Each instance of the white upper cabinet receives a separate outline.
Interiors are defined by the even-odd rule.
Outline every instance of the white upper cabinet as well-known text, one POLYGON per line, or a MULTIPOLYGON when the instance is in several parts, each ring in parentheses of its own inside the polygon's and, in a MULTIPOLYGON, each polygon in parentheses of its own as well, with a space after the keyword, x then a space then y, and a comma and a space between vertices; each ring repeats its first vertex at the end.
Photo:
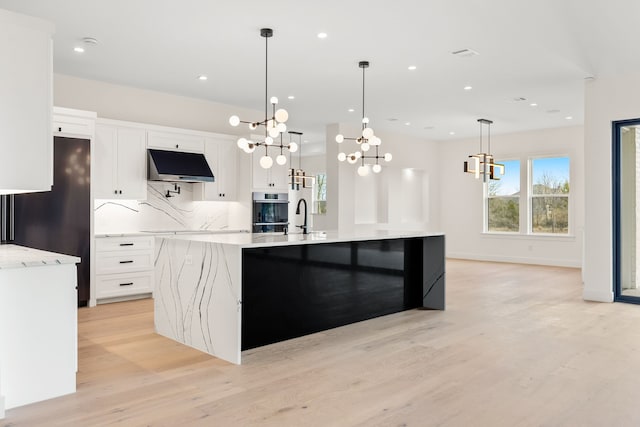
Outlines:
POLYGON ((275 149, 270 149, 269 154, 274 160, 271 168, 265 169, 260 166, 260 159, 264 154, 264 147, 258 147, 252 155, 252 186, 254 190, 261 190, 269 192, 276 190, 279 192, 287 192, 289 164, 288 160, 285 165, 279 165, 274 161, 277 154, 275 149))
POLYGON ((211 183, 200 183, 194 185, 194 200, 215 201, 235 201, 237 197, 237 186, 236 182, 238 149, 233 139, 212 138, 206 138, 205 143, 205 156, 209 165, 212 169, 215 177, 215 182, 211 183))
POLYGON ((145 148, 146 134, 145 130, 141 129, 102 124, 97 124, 94 154, 94 197, 98 199, 128 199, 145 200, 147 195, 146 162, 146 152, 145 148))
POLYGON ((0 57, 2 61, 0 68, 0 150, 3 159, 0 169, 0 194, 40 191, 50 191, 53 181, 52 94, 52 35, 54 31, 53 25, 42 20, 10 12, 0 9, 0 57))
POLYGON ((147 147, 164 150, 168 150, 188 152, 203 153, 205 152, 205 138, 201 136, 159 131, 149 131, 148 136, 147 147))
POLYGON ((97 116, 96 112, 92 112, 58 107, 54 107, 53 112, 53 120, 52 127, 54 136, 82 137, 86 138, 93 139, 95 135, 95 123, 97 116))

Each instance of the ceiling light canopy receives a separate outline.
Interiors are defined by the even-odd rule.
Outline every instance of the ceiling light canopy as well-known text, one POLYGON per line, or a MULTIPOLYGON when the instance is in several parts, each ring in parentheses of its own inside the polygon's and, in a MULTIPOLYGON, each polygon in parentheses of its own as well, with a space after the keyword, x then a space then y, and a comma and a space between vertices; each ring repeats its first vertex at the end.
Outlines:
POLYGON ((248 124, 250 130, 255 130, 260 126, 264 126, 264 140, 255 142, 245 138, 239 138, 237 142, 238 147, 247 153, 253 153, 257 147, 265 146, 265 153, 260 159, 260 165, 266 169, 271 168, 273 164, 273 160, 269 155, 269 147, 276 148, 280 148, 280 153, 276 159, 276 164, 283 165, 287 162, 283 152, 285 148, 294 153, 298 149, 296 144, 290 144, 285 146, 282 141, 282 135, 287 129, 285 122, 288 120, 288 112, 284 109, 275 110, 278 103, 278 98, 274 96, 269 99, 268 94, 268 39, 273 36, 273 30, 269 28, 264 28, 260 30, 260 36, 265 38, 265 118, 261 121, 243 121, 236 115, 231 116, 229 120, 230 125, 235 127, 242 123, 248 124), (269 102, 272 106, 272 114, 269 118, 269 102), (274 140, 279 137, 280 143, 274 145, 274 140))
POLYGON ((387 162, 391 161, 392 157, 389 153, 384 154, 383 156, 379 155, 379 147, 381 143, 381 139, 374 135, 373 129, 368 126, 369 120, 365 115, 365 71, 369 66, 369 61, 360 61, 359 66, 362 70, 362 129, 361 136, 357 137, 345 137, 341 134, 336 135, 335 139, 337 143, 341 144, 345 140, 354 140, 358 145, 359 150, 348 154, 341 152, 337 156, 339 161, 347 161, 351 164, 356 164, 359 160, 361 163, 357 171, 360 176, 364 176, 368 175, 370 170, 377 174, 382 170, 378 160, 383 159, 387 162), (366 163, 366 159, 376 160, 372 165, 366 163), (369 150, 374 147, 375 155, 368 154, 369 150))

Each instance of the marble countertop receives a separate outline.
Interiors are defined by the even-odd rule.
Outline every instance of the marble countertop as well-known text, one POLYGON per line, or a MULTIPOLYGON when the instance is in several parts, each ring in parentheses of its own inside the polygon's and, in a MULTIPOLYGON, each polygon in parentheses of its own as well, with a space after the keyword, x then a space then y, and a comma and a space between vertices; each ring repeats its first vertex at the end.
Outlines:
POLYGON ((0 269, 5 269, 31 267, 48 265, 71 264, 79 263, 81 259, 77 257, 34 249, 22 246, 10 244, 2 244, 0 247, 0 269))
POLYGON ((225 234, 246 233, 250 232, 247 230, 147 230, 143 231, 119 232, 97 233, 93 236, 97 238, 115 237, 158 236, 184 235, 186 234, 190 235, 199 234, 209 235, 214 234, 225 234))
POLYGON ((282 233, 259 233, 213 234, 199 234, 165 235, 157 236, 162 238, 215 243, 234 245, 242 247, 261 247, 294 245, 305 244, 326 243, 373 240, 403 238, 418 237, 441 236, 445 234, 441 232, 413 231, 383 231, 349 232, 328 231, 326 232, 310 232, 306 235, 299 233, 292 233, 285 235, 282 233))

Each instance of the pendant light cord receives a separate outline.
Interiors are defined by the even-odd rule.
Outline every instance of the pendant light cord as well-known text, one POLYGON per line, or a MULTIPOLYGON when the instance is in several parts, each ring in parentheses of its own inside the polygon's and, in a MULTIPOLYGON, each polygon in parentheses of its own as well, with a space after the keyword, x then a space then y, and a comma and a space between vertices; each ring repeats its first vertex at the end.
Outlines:
POLYGON ((268 120, 268 38, 270 37, 265 37, 265 138, 268 134, 267 124, 268 120))
MULTIPOLYGON (((364 120, 365 116, 365 67, 363 67, 362 86, 362 117, 364 120)), ((362 122, 363 130, 366 126, 366 123, 362 122)))

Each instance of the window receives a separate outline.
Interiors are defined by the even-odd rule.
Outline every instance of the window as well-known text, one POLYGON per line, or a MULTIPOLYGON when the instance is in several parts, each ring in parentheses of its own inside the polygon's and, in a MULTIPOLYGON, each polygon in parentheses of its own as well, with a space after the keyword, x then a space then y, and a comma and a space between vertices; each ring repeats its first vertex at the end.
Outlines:
POLYGON ((570 189, 569 158, 565 157, 531 158, 530 165, 530 193, 531 233, 564 234, 569 234, 569 199, 570 189))
POLYGON ((312 212, 314 214, 326 214, 326 173, 319 173, 315 175, 315 180, 313 185, 312 212))
POLYGON ((505 165, 505 174, 500 180, 490 181, 487 188, 487 231, 494 232, 519 232, 520 228, 519 214, 520 194, 520 162, 516 160, 497 162, 505 165))

